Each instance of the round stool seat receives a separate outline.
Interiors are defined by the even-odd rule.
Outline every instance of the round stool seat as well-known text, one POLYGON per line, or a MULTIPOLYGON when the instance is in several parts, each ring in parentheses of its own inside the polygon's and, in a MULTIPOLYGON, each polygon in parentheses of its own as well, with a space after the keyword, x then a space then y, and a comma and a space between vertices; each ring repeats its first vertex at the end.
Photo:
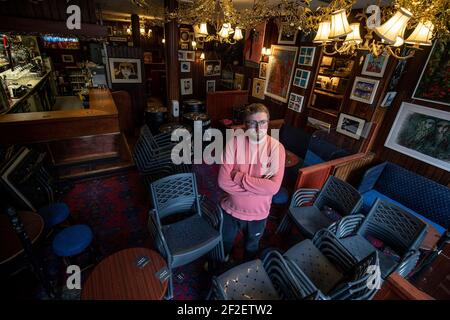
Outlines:
POLYGON ((62 257, 67 257, 74 256, 82 252, 91 244, 93 237, 92 230, 86 225, 74 225, 64 229, 56 235, 53 241, 53 250, 56 255, 62 257))
POLYGON ((70 213, 69 207, 65 203, 59 202, 61 203, 53 203, 43 207, 38 210, 38 212, 44 220, 46 227, 49 228, 61 223, 69 217, 70 213))
POLYGON ((277 194, 274 195, 272 199, 272 202, 275 204, 285 204, 288 202, 289 198, 289 193, 287 189, 283 187, 281 187, 277 194))

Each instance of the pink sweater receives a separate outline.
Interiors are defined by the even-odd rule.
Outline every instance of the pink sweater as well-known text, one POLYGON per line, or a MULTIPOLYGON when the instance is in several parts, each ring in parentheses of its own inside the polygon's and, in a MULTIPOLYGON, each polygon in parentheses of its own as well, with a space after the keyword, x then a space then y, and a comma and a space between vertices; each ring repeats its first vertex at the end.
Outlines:
POLYGON ((279 190, 283 179, 285 163, 285 151, 283 145, 275 139, 268 136, 259 144, 255 144, 245 137, 245 153, 242 153, 242 144, 239 147, 235 137, 233 143, 228 143, 225 148, 224 162, 219 171, 218 182, 219 187, 224 190, 227 194, 221 203, 223 209, 234 217, 243 220, 249 221, 266 219, 269 214, 272 198, 279 190), (262 149, 271 151, 267 155, 268 161, 261 161, 265 157, 256 156, 255 148, 256 145, 260 153, 262 149), (241 158, 245 154, 245 159, 241 158))

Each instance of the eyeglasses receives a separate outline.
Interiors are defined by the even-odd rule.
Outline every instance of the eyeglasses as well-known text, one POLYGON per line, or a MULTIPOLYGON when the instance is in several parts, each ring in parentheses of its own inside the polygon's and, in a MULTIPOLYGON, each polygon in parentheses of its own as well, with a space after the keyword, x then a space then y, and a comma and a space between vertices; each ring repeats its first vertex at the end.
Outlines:
POLYGON ((268 120, 264 120, 258 121, 252 120, 250 121, 246 121, 246 123, 249 127, 253 127, 254 128, 258 126, 259 127, 267 125, 269 121, 268 120))

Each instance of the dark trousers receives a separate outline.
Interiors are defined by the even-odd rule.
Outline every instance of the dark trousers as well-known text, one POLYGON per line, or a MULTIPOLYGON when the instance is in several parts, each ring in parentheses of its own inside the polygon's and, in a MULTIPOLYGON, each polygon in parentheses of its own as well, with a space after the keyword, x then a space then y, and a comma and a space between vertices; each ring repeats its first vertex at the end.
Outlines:
POLYGON ((223 211, 223 231, 222 231, 225 255, 230 254, 237 234, 240 230, 244 233, 245 237, 245 243, 246 257, 250 259, 255 257, 259 247, 259 242, 264 232, 265 227, 267 219, 260 220, 254 221, 247 221, 238 219, 223 211))

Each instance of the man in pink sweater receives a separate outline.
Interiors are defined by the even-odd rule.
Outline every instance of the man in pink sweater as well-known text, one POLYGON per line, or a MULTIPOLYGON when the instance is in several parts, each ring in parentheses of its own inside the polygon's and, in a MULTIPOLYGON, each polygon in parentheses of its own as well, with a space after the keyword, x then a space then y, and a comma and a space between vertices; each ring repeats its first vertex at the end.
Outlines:
POLYGON ((250 259, 254 258, 258 250, 260 240, 263 234, 270 209, 273 196, 279 191, 284 174, 285 152, 283 145, 277 140, 268 135, 269 111, 263 104, 257 103, 248 106, 244 112, 246 131, 245 135, 240 135, 229 140, 226 146, 222 165, 219 172, 218 184, 227 194, 221 202, 221 206, 224 212, 223 235, 225 254, 229 256, 238 232, 243 231, 245 235, 246 258, 250 259))

